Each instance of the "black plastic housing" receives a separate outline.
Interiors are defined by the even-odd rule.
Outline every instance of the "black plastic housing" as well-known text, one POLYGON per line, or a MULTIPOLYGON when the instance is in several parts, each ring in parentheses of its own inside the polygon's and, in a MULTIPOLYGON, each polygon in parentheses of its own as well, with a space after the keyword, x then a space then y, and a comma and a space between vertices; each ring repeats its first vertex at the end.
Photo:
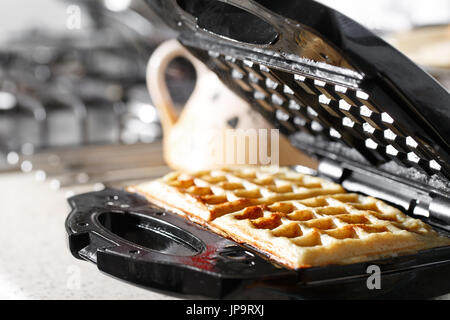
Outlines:
POLYGON ((260 253, 222 237, 175 214, 154 206, 141 196, 120 190, 108 189, 102 191, 78 195, 69 199, 72 210, 66 221, 66 228, 70 250, 75 257, 95 263, 99 270, 117 278, 139 286, 186 298, 239 299, 383 299, 389 298, 404 299, 435 297, 447 293, 450 286, 450 247, 426 250, 417 254, 350 265, 321 267, 298 270, 286 269, 272 262, 260 253), (381 290, 370 290, 367 285, 368 278, 373 274, 367 271, 372 264, 380 268, 381 290))

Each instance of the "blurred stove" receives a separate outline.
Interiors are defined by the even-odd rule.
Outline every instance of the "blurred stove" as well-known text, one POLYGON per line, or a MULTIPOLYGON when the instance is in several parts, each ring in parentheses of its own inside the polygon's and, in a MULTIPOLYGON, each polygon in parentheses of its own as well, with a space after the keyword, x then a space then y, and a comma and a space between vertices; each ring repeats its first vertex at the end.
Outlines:
POLYGON ((54 37, 37 30, 24 34, 22 38, 8 44, 8 51, 1 54, 0 109, 0 149, 4 155, 13 152, 26 154, 30 152, 58 147, 78 146, 88 144, 147 142, 160 138, 161 132, 157 115, 145 88, 145 68, 146 62, 153 48, 145 43, 140 43, 140 50, 134 50, 120 38, 108 30, 99 30, 84 37, 70 39, 54 37), (130 121, 138 121, 144 124, 133 131, 130 121))
MULTIPOLYGON (((35 171, 37 179, 50 179, 54 188, 85 183, 98 183, 111 180, 112 173, 127 168, 135 170, 154 164, 163 165, 159 141, 162 135, 158 114, 148 94, 145 79, 147 61, 154 49, 164 40, 171 36, 162 27, 152 24, 152 14, 139 7, 140 1, 129 1, 129 8, 108 8, 108 2, 79 1, 73 1, 91 14, 94 27, 62 35, 39 29, 26 30, 3 45, 0 54, 0 171, 20 170, 24 172, 35 171)), ((182 103, 191 92, 195 79, 195 73, 187 61, 177 61, 168 71, 169 89, 173 94, 173 101, 182 103)), ((131 179, 138 174, 129 172, 131 179)), ((143 177, 149 176, 140 172, 143 177)))

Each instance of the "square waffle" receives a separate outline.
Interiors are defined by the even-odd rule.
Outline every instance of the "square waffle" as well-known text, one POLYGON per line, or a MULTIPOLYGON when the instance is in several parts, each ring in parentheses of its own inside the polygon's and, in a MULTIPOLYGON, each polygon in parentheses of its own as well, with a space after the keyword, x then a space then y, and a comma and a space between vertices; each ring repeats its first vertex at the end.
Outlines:
POLYGON ((415 252, 424 249, 450 245, 450 239, 440 235, 429 226, 420 220, 411 218, 392 206, 374 198, 346 192, 340 185, 318 177, 298 173, 288 168, 270 167, 246 167, 244 168, 228 168, 191 173, 173 172, 160 179, 130 187, 129 191, 140 193, 159 205, 186 217, 238 242, 250 245, 274 260, 290 268, 296 269, 333 264, 348 264, 415 252))

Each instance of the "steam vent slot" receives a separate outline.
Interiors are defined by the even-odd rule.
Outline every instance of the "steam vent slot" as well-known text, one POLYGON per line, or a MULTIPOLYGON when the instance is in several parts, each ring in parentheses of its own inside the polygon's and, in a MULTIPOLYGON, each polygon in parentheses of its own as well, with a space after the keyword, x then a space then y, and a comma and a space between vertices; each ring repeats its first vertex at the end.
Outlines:
POLYGON ((99 215, 98 220, 102 226, 115 235, 131 243, 147 249, 157 251, 165 254, 181 256, 192 256, 201 252, 204 246, 202 242, 191 234, 173 225, 161 220, 150 217, 137 214, 129 213, 106 212, 99 215))
POLYGON ((278 39, 278 34, 270 24, 258 17, 242 9, 229 4, 217 1, 205 0, 177 0, 178 5, 185 11, 197 19, 197 24, 200 28, 224 37, 241 42, 257 45, 267 45, 272 44, 278 39))

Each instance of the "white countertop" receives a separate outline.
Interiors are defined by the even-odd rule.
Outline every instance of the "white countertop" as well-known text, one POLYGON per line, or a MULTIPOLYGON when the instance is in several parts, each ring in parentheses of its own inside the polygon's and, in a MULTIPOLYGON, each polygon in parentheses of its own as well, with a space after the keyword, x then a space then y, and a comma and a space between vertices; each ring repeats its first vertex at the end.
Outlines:
POLYGON ((127 284, 105 275, 98 271, 94 264, 75 259, 71 254, 67 246, 64 223, 69 210, 64 191, 53 191, 46 182, 36 182, 33 174, 12 173, 0 175, 0 299, 148 299, 173 299, 173 298, 127 284))

